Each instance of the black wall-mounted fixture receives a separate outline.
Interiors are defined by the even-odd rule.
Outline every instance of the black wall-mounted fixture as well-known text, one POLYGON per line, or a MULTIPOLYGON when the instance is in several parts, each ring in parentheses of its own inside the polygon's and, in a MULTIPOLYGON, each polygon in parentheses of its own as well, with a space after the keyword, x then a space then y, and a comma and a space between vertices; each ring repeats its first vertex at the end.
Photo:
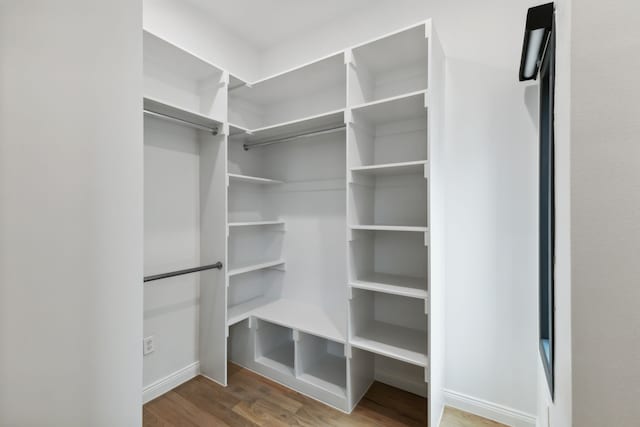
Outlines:
POLYGON ((519 77, 520 81, 539 79, 539 229, 539 255, 538 259, 539 273, 539 352, 552 399, 554 398, 554 373, 556 344, 554 303, 555 295, 555 214, 556 210, 555 199, 555 67, 556 50, 555 46, 554 3, 550 3, 528 9, 519 77))
POLYGON ((549 38, 553 26, 554 14, 554 3, 548 3, 540 6, 533 7, 528 10, 522 52, 519 75, 519 81, 536 80, 539 71, 544 51, 548 43, 549 38))

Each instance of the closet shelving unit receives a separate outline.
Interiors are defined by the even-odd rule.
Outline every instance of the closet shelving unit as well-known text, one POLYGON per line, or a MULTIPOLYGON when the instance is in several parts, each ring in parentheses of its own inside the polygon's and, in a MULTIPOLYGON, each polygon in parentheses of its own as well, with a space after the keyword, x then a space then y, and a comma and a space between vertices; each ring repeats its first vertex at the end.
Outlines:
MULTIPOLYGON (((439 132, 442 118, 443 56, 430 20, 252 83, 232 75, 187 52, 166 54, 175 47, 145 32, 145 58, 159 55, 171 58, 158 66, 184 70, 194 85, 176 84, 177 88, 193 87, 193 93, 177 93, 153 98, 171 100, 175 106, 210 120, 204 127, 221 129, 218 142, 201 148, 201 194, 211 196, 213 187, 222 191, 215 200, 202 201, 202 256, 218 256, 225 261, 224 277, 201 295, 201 373, 226 386, 226 362, 232 361, 334 407, 350 413, 375 379, 429 398, 429 423, 436 426, 442 409, 443 333, 443 291, 442 141, 439 132)), ((151 68, 150 88, 162 87, 151 68)))

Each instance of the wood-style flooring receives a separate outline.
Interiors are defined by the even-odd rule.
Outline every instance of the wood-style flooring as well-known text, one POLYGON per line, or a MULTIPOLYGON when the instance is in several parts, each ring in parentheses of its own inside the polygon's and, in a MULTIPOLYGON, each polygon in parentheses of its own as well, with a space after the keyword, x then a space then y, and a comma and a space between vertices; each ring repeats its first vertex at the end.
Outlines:
MULTIPOLYGON (((143 406, 143 426, 240 426, 244 427, 265 426, 269 427, 296 426, 348 426, 387 427, 426 426, 427 413, 426 399, 377 382, 370 389, 350 416, 240 367, 230 364, 228 371, 228 387, 223 387, 201 376, 196 377, 143 406)), ((458 411, 447 408, 441 427, 497 427, 503 425, 458 411)))

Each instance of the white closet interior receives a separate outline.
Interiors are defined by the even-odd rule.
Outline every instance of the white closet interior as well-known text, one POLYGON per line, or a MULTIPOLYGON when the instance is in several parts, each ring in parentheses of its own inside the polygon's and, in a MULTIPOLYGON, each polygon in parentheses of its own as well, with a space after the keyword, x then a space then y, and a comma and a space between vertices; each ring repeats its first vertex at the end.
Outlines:
POLYGON ((220 261, 224 268, 172 280, 188 281, 199 290, 197 353, 202 374, 226 386, 226 361, 230 360, 341 410, 350 412, 375 379, 429 398, 431 423, 441 411, 442 330, 442 220, 439 211, 441 188, 438 161, 442 143, 439 132, 442 109, 442 53, 429 20, 251 84, 149 32, 144 33, 145 106, 145 150, 159 146, 180 156, 182 140, 198 161, 194 165, 198 179, 196 217, 191 216, 191 258, 170 258, 178 250, 163 250, 163 222, 163 209, 173 213, 181 207, 154 202, 155 198, 170 197, 172 177, 149 170, 146 208, 162 210, 146 213, 146 274, 220 261))

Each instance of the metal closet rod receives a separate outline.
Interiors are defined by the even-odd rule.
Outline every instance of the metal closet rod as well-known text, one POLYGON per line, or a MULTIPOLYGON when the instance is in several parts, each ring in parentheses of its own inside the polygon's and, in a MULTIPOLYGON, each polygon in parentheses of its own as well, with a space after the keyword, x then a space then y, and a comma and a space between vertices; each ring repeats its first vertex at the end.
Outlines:
POLYGON ((144 109, 144 113, 148 115, 160 118, 165 120, 187 125, 194 128, 210 132, 214 135, 218 135, 218 127, 208 127, 204 126, 185 120, 174 117, 160 113, 144 109))
POLYGON ((306 138, 321 135, 328 134, 340 131, 346 128, 346 124, 341 124, 341 125, 325 129, 313 131, 306 132, 290 136, 261 142, 251 143, 245 143, 243 146, 244 150, 247 151, 252 148, 261 147, 274 144, 286 142, 302 138, 306 138))
POLYGON ((148 282, 168 278, 187 274, 213 269, 222 269, 223 265, 221 262, 216 262, 218 263, 198 267, 180 270, 170 272, 166 273, 149 276, 144 277, 144 282, 148 282))

